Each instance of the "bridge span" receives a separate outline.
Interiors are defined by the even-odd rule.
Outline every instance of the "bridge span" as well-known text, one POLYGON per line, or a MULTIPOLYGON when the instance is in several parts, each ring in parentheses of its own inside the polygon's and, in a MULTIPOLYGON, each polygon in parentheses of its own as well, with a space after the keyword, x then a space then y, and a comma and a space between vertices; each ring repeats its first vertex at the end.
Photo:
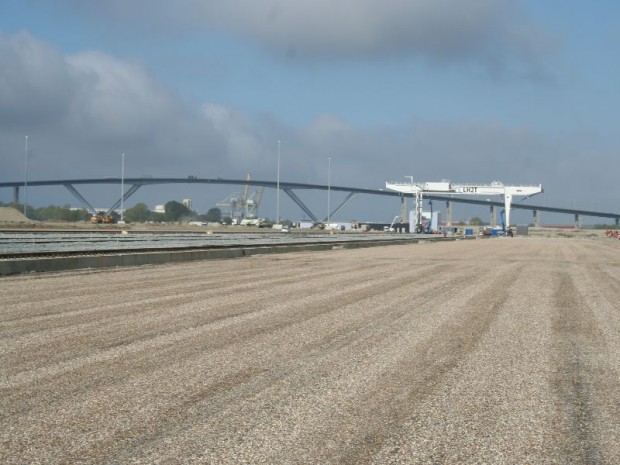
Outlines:
MULTIPOLYGON (((166 177, 148 177, 116 178, 112 177, 88 179, 80 179, 25 181, 0 182, 0 188, 13 188, 13 203, 19 203, 19 188, 32 187, 63 186, 92 214, 96 213, 95 209, 89 201, 79 192, 75 186, 83 185, 112 184, 119 185, 123 183, 129 186, 122 196, 107 210, 106 214, 116 209, 143 186, 167 184, 208 184, 231 185, 246 185, 276 189, 278 188, 289 196, 309 218, 316 222, 321 221, 302 200, 296 192, 300 190, 328 190, 348 193, 345 197, 330 213, 331 218, 355 196, 359 194, 394 197, 398 197, 402 199, 413 198, 413 194, 404 193, 380 189, 372 189, 342 186, 277 181, 213 178, 202 178, 191 176, 182 178, 166 177)), ((612 219, 618 227, 620 220, 620 213, 556 207, 519 203, 513 203, 512 208, 532 211, 534 224, 538 223, 541 212, 555 213, 573 215, 576 227, 581 227, 583 217, 592 217, 612 219)), ((492 218, 496 216, 496 210, 505 206, 502 201, 485 200, 434 194, 424 196, 426 200, 446 202, 446 210, 449 223, 451 219, 452 203, 461 203, 489 207, 492 218)))

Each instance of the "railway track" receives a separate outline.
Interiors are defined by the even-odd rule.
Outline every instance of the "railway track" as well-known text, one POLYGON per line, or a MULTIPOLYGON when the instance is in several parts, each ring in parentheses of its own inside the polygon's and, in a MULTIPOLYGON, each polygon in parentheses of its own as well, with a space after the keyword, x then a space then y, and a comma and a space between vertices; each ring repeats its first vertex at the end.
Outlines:
POLYGON ((280 242, 260 242, 229 244, 217 244, 207 245, 185 246, 151 247, 135 247, 129 248, 125 247, 113 249, 100 249, 92 248, 80 250, 55 250, 57 251, 46 250, 26 252, 6 252, 0 253, 0 260, 5 260, 47 258, 55 258, 89 256, 108 255, 135 254, 162 253, 187 252, 236 249, 252 247, 251 248, 289 246, 298 246, 302 247, 319 244, 329 245, 356 244, 363 244, 371 242, 379 242, 387 244, 397 242, 411 242, 411 238, 395 238, 387 240, 385 239, 379 241, 365 240, 315 240, 280 242))
MULTIPOLYGON (((42 258, 40 259, 51 258, 65 258, 85 256, 119 255, 124 254, 146 254, 151 253, 174 252, 217 250, 233 249, 247 246, 241 245, 211 245, 209 246, 192 246, 170 247, 151 247, 129 248, 107 249, 91 249, 63 251, 45 251, 0 253, 0 260, 33 259, 42 258)), ((253 244, 252 247, 260 247, 267 246, 267 244, 253 244)))
MULTIPOLYGON (((0 252, 0 276, 37 272, 59 271, 81 269, 148 265, 175 262, 214 259, 239 258, 253 255, 286 253, 291 252, 362 248, 382 245, 411 244, 418 242, 418 238, 409 237, 404 237, 365 239, 303 240, 274 242, 264 241, 222 244, 166 246, 108 248, 104 249, 88 248, 77 250, 49 250, 0 252)), ((432 240, 446 240, 443 238, 433 238, 432 240)))

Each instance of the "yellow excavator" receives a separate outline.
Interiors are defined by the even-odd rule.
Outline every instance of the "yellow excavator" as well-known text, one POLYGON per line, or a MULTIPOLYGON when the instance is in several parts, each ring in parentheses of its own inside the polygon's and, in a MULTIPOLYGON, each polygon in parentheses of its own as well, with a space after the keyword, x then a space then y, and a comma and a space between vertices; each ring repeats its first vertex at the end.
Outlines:
POLYGON ((105 212, 101 211, 91 217, 90 222, 96 224, 111 224, 115 223, 115 219, 114 219, 113 215, 110 214, 106 215, 105 212))

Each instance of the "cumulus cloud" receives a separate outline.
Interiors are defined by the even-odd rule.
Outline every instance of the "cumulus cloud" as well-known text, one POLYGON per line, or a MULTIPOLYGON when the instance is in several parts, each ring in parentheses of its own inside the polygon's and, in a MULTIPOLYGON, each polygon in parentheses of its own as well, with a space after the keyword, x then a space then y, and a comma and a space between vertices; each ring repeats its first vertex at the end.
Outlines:
POLYGON ((226 146, 225 152, 231 162, 238 166, 252 166, 258 164, 263 154, 263 147, 256 132, 255 124, 245 115, 240 111, 222 104, 208 103, 203 105, 202 110, 202 115, 212 126, 223 139, 226 146))
POLYGON ((92 136, 99 132, 105 137, 142 133, 175 110, 175 103, 165 89, 157 84, 140 66, 97 52, 91 52, 65 56, 51 46, 23 31, 15 36, 0 35, 0 59, 4 65, 0 68, 0 120, 7 125, 22 125, 31 127, 39 121, 48 126, 70 125, 74 129, 88 132, 92 136))
POLYGON ((164 88, 156 83, 143 68, 135 64, 117 59, 99 52, 87 52, 66 57, 65 63, 73 85, 70 112, 73 126, 81 126, 84 130, 88 128, 97 129, 101 137, 131 138, 142 137, 156 129, 178 111, 174 101, 164 88))
POLYGON ((71 77, 61 54, 52 47, 34 38, 28 33, 23 32, 12 36, 8 36, 0 33, 0 96, 0 124, 4 127, 14 127, 27 123, 33 125, 46 121, 51 117, 65 116, 66 104, 71 95, 70 87, 71 77))
POLYGON ((65 0, 83 13, 105 18, 117 25, 131 26, 132 32, 142 27, 143 32, 162 34, 219 31, 248 38, 263 45, 280 56, 302 61, 313 60, 381 59, 406 55, 417 56, 433 63, 473 62, 481 64, 497 74, 515 63, 531 76, 542 73, 544 58, 558 43, 557 38, 528 17, 522 2, 497 0, 345 0, 305 0, 295 1, 273 0, 229 0, 225 1, 183 0, 172 2, 162 0, 134 1, 111 0, 85 5, 74 0, 65 0))
MULTIPOLYGON (((97 52, 63 55, 53 47, 24 32, 13 36, 0 35, 0 109, 1 133, 6 155, 5 173, 11 173, 10 168, 16 158, 8 156, 10 152, 19 153, 15 141, 22 141, 24 133, 30 135, 33 158, 40 157, 37 167, 48 176, 75 175, 97 176, 104 173, 110 159, 123 152, 132 152, 142 166, 167 168, 164 163, 181 167, 189 164, 203 148, 204 140, 220 140, 226 134, 218 134, 210 121, 183 105, 139 65, 97 52), (64 164, 56 163, 60 157, 64 164)), ((218 166, 224 167, 227 159, 223 156, 218 166)))

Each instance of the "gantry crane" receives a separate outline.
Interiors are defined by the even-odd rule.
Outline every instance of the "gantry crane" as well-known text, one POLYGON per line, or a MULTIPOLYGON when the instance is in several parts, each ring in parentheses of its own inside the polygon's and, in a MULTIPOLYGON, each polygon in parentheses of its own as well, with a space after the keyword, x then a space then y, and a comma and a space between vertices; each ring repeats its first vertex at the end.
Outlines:
POLYGON ((524 199, 543 192, 542 184, 535 186, 507 186, 497 180, 488 185, 476 184, 453 184, 448 181, 418 183, 413 181, 413 177, 408 177, 412 180, 408 183, 391 182, 391 181, 386 182, 386 188, 399 192, 405 193, 409 193, 415 196, 415 213, 416 225, 421 224, 422 204, 422 199, 424 194, 437 195, 458 195, 493 196, 498 195, 503 197, 505 209, 505 227, 510 227, 510 209, 512 202, 513 196, 522 196, 524 199))
POLYGON ((252 178, 249 172, 246 177, 246 184, 243 195, 242 200, 242 204, 244 211, 244 217, 247 219, 253 219, 257 218, 258 208, 260 204, 264 190, 264 186, 258 190, 249 195, 249 182, 252 178))

